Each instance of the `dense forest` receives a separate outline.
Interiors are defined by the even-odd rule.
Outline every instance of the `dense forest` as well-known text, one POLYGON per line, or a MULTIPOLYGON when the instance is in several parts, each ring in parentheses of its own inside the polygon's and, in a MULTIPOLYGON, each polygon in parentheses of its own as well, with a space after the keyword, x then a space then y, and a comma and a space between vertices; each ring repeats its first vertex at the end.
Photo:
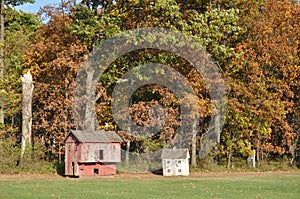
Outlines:
MULTIPOLYGON (((224 125, 221 131, 220 141, 205 159, 205 164, 219 164, 229 168, 246 165, 247 158, 255 153, 258 162, 282 161, 295 166, 300 143, 300 6, 291 0, 204 0, 200 1, 170 0, 102 0, 62 1, 61 5, 43 7, 37 15, 15 10, 16 5, 34 2, 29 0, 7 1, 2 0, 1 19, 1 28, 0 63, 1 67, 0 82, 0 172, 29 171, 33 164, 51 165, 56 161, 63 162, 64 140, 68 132, 76 127, 72 109, 73 87, 81 65, 98 44, 125 31, 150 27, 160 27, 180 32, 191 38, 210 54, 215 63, 222 72, 226 87, 227 102, 224 125), (32 104, 32 144, 24 157, 20 157, 20 144, 22 137, 22 86, 20 77, 29 71, 32 73, 34 85, 32 104)), ((157 84, 145 85, 134 92, 130 109, 132 120, 141 127, 149 124, 149 110, 154 106, 167 107, 167 115, 161 131, 151 137, 140 137, 121 129, 113 118, 111 103, 113 90, 119 79, 128 71, 140 65, 151 62, 167 65, 182 74, 188 81, 197 98, 192 99, 198 106, 199 122, 193 144, 197 149, 192 154, 200 152, 202 142, 206 135, 212 115, 212 100, 207 86, 200 73, 196 71, 188 61, 174 54, 159 49, 141 49, 125 54, 113 62, 98 81, 95 109, 96 118, 99 124, 99 129, 115 130, 124 141, 121 147, 133 153, 147 153, 170 144, 181 124, 179 103, 182 99, 178 99, 170 89, 157 84)), ((194 167, 200 167, 204 160, 197 158, 192 162, 194 167)))

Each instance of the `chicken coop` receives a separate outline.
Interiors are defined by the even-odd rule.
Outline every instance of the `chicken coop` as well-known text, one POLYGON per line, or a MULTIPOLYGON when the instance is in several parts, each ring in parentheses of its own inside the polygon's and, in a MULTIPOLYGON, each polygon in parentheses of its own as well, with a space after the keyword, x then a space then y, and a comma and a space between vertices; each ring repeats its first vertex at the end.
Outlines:
POLYGON ((161 157, 162 161, 163 171, 163 175, 166 176, 188 176, 189 174, 189 160, 190 156, 189 151, 188 149, 163 149, 161 157))

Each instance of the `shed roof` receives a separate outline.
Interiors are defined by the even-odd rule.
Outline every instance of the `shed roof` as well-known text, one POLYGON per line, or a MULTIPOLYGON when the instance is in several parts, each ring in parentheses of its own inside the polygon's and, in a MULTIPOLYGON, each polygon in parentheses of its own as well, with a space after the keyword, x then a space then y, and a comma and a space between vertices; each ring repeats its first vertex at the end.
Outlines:
POLYGON ((101 130, 93 131, 87 131, 75 130, 71 130, 67 137, 71 134, 80 142, 100 142, 104 143, 111 142, 122 142, 122 139, 117 135, 115 131, 105 131, 101 130))
POLYGON ((161 159, 185 159, 190 157, 189 154, 189 153, 188 149, 163 149, 162 152, 161 159))

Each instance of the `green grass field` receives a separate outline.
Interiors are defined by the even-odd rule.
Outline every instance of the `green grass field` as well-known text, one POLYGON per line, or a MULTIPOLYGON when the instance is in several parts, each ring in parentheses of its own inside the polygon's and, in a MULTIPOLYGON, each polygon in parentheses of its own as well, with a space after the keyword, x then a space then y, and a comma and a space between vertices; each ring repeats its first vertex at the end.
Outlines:
POLYGON ((300 172, 284 173, 277 172, 275 173, 234 173, 230 174, 226 173, 198 174, 190 177, 167 177, 147 175, 122 176, 118 176, 107 178, 98 178, 94 179, 90 178, 73 179, 60 177, 44 177, 35 176, 31 177, 25 176, 14 177, 0 176, 0 198, 227 198, 270 198, 274 199, 279 198, 289 199, 296 198, 300 198, 300 172))

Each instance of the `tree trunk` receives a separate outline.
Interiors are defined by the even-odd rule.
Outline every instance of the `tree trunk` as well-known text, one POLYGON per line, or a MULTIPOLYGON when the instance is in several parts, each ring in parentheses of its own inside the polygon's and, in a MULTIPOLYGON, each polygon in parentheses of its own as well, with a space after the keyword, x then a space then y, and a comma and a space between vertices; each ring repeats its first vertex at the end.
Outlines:
POLYGON ((221 126, 221 118, 220 113, 218 113, 215 118, 215 134, 217 137, 215 141, 217 142, 215 143, 220 143, 221 126))
POLYGON ((85 112, 84 130, 93 131, 97 128, 95 121, 95 105, 94 107, 95 99, 95 91, 96 83, 97 83, 94 79, 94 74, 95 72, 92 67, 91 67, 86 70, 87 75, 86 84, 86 96, 87 98, 85 106, 85 112))
POLYGON ((128 140, 126 146, 126 153, 125 157, 126 155, 125 159, 126 163, 125 161, 126 165, 129 165, 129 162, 130 158, 129 160, 130 148, 130 140, 128 140))
POLYGON ((32 76, 29 70, 22 78, 21 76, 22 84, 22 91, 23 95, 22 104, 22 140, 21 153, 21 157, 23 157, 25 150, 27 146, 31 146, 32 142, 32 134, 31 130, 32 122, 32 94, 34 86, 33 85, 32 80, 32 76))
MULTIPOLYGON (((0 50, 0 78, 3 78, 4 74, 4 68, 5 70, 4 63, 4 0, 1 0, 0 17, 0 50)), ((0 106, 0 124, 4 124, 4 113, 3 106, 0 106)))
POLYGON ((297 110, 295 110, 295 113, 290 120, 291 120, 292 126, 296 133, 296 137, 293 142, 293 144, 291 148, 291 151, 292 157, 290 161, 290 165, 293 165, 295 162, 298 167, 299 165, 299 157, 298 157, 300 146, 300 112, 297 110))
POLYGON ((194 122, 193 125, 193 131, 194 133, 192 139, 192 143, 191 158, 191 165, 195 167, 197 166, 196 156, 198 155, 196 155, 197 151, 197 123, 194 122))
POLYGON ((232 151, 230 148, 230 150, 227 154, 227 168, 230 168, 231 164, 232 151))
POLYGON ((197 166, 196 157, 196 153, 197 141, 196 137, 197 138, 196 134, 194 134, 192 139, 192 143, 191 158, 191 164, 194 168, 195 167, 197 166))
POLYGON ((298 132, 295 140, 295 141, 292 146, 291 149, 291 153, 292 157, 290 161, 290 165, 292 166, 296 157, 296 153, 297 145, 299 137, 298 132))
POLYGON ((256 153, 257 167, 259 167, 260 159, 261 161, 260 154, 260 135, 258 132, 258 141, 257 146, 256 153))

